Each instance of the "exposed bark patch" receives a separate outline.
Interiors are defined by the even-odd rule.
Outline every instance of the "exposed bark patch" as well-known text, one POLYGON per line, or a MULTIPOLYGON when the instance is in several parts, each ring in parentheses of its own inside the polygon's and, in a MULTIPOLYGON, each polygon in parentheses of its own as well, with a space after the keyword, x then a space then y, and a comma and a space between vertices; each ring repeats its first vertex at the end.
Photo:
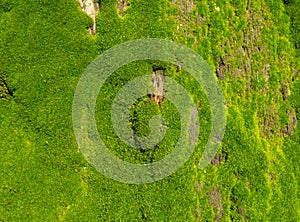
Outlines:
POLYGON ((296 113, 293 109, 293 111, 288 110, 287 113, 289 117, 289 121, 285 128, 282 131, 282 135, 285 136, 291 136, 293 134, 294 130, 294 129, 298 124, 297 115, 296 117, 296 113))
POLYGON ((81 182, 82 190, 84 195, 87 195, 88 190, 87 177, 87 167, 83 167, 81 177, 81 182))
POLYGON ((3 78, 0 77, 0 99, 6 100, 8 96, 13 96, 13 91, 9 88, 5 77, 3 78))
POLYGON ((117 7, 117 11, 119 16, 122 17, 124 16, 124 13, 129 5, 130 5, 129 2, 129 0, 117 0, 116 7, 117 7))
POLYGON ((276 175, 272 173, 268 173, 268 178, 269 176, 270 181, 272 181, 276 179, 276 175))
POLYGON ((238 213, 243 217, 244 221, 247 221, 248 219, 246 215, 246 210, 243 208, 238 208, 238 213))
POLYGON ((219 79, 224 80, 225 80, 225 70, 226 72, 229 68, 228 65, 226 65, 223 59, 221 58, 223 57, 219 57, 217 60, 217 64, 216 73, 219 79))
POLYGON ((91 35, 95 35, 96 33, 96 16, 99 11, 100 8, 99 3, 94 3, 94 1, 92 0, 79 0, 80 8, 89 16, 93 19, 93 27, 91 27, 89 28, 89 32, 91 35))
POLYGON ((263 69, 261 69, 259 73, 260 73, 264 76, 266 84, 265 83, 265 87, 262 92, 263 92, 264 96, 265 95, 268 93, 269 89, 269 82, 270 74, 269 72, 270 68, 270 64, 268 63, 264 65, 263 69))
POLYGON ((229 152, 225 150, 222 150, 221 152, 222 158, 222 162, 224 162, 224 163, 228 161, 229 157, 229 152))
POLYGON ((198 136, 199 131, 198 118, 197 120, 198 114, 198 107, 192 107, 190 117, 190 124, 191 122, 189 129, 189 136, 190 146, 194 146, 196 144, 198 136))
POLYGON ((197 18, 195 19, 191 19, 191 13, 196 4, 194 0, 174 0, 173 3, 175 5, 179 8, 180 12, 180 14, 176 16, 177 26, 176 31, 180 34, 184 34, 185 37, 192 37, 196 38, 197 36, 194 32, 194 28, 195 26, 200 24, 200 20, 205 18, 202 18, 197 12, 197 18))
POLYGON ((199 206, 196 206, 195 208, 195 212, 197 213, 192 212, 193 217, 195 221, 202 221, 201 212, 201 210, 199 206))
POLYGON ((207 37, 208 35, 209 23, 208 25, 206 19, 203 14, 202 16, 197 12, 193 13, 193 10, 198 11, 196 10, 195 10, 197 2, 194 0, 172 0, 172 4, 176 7, 177 7, 179 12, 177 15, 171 14, 168 15, 168 17, 171 17, 176 20, 175 32, 176 38, 180 41, 186 41, 186 37, 187 38, 189 39, 189 43, 193 47, 197 48, 202 40, 202 37, 207 37))
POLYGON ((210 197, 210 201, 209 199, 208 203, 213 205, 214 207, 218 209, 218 212, 216 216, 215 214, 214 221, 218 221, 222 218, 223 212, 223 208, 221 195, 219 186, 218 186, 213 189, 213 190, 206 193, 206 195, 210 197))
POLYGON ((283 100, 287 100, 289 93, 288 87, 286 81, 283 81, 282 83, 282 87, 281 91, 283 98, 283 100))
POLYGON ((172 2, 175 6, 175 4, 179 5, 179 7, 182 13, 185 14, 190 13, 193 9, 195 6, 195 0, 172 0, 172 2))
POLYGON ((62 221, 63 220, 66 213, 70 208, 70 206, 66 206, 68 207, 64 207, 59 215, 59 220, 62 221))
POLYGON ((199 182, 197 179, 195 182, 195 192, 200 191, 201 191, 203 187, 199 182))
POLYGON ((262 61, 269 61, 270 53, 265 46, 262 34, 264 27, 272 25, 272 21, 264 19, 264 14, 267 13, 265 8, 258 10, 253 10, 250 2, 247 7, 247 13, 243 15, 238 15, 236 11, 236 15, 243 19, 245 24, 242 28, 237 26, 233 21, 233 19, 228 17, 229 25, 236 28, 241 29, 234 32, 232 36, 226 39, 219 45, 223 50, 223 52, 215 58, 216 69, 216 73, 219 79, 223 80, 224 78, 233 79, 241 76, 244 81, 244 90, 241 91, 241 94, 245 94, 247 97, 251 92, 253 83, 254 85, 264 77, 265 86, 260 90, 265 96, 268 92, 268 82, 270 74, 269 73, 270 65, 267 63, 263 64, 262 61))
POLYGON ((151 79, 152 84, 155 88, 155 91, 153 95, 151 95, 151 99, 155 101, 158 105, 160 105, 164 99, 165 93, 164 89, 164 85, 165 79, 163 74, 163 70, 154 70, 151 79))
POLYGON ((253 185, 250 181, 248 184, 248 189, 250 189, 251 190, 253 186, 253 185))
POLYGON ((222 162, 223 155, 221 154, 216 154, 212 160, 211 159, 211 164, 217 167, 219 167, 222 162))
POLYGON ((269 106, 267 109, 263 110, 260 111, 258 115, 260 119, 260 130, 262 137, 267 138, 268 138, 272 135, 278 133, 278 131, 280 132, 279 120, 279 116, 280 116, 276 107, 269 106))
POLYGON ((279 109, 274 106, 270 106, 265 109, 259 111, 258 116, 260 120, 259 124, 260 128, 261 136, 265 138, 270 138, 271 135, 286 136, 291 136, 293 133, 295 128, 298 124, 298 122, 295 110, 286 110, 289 120, 285 127, 280 126, 280 114, 278 110, 279 109))
MULTIPOLYGON (((192 212, 193 218, 194 216, 195 221, 201 221, 202 217, 201 216, 201 210, 198 202, 194 209, 194 212, 192 212)), ((198 200, 199 193, 202 189, 203 187, 199 182, 198 180, 195 181, 194 194, 194 198, 198 200)))

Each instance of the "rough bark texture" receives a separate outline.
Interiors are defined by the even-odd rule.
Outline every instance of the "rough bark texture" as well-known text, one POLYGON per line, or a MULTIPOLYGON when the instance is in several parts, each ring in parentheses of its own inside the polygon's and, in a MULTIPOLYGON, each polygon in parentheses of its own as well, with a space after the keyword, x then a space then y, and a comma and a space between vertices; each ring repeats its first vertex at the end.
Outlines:
POLYGON ((163 101, 165 93, 164 90, 164 85, 165 79, 163 75, 163 71, 162 70, 158 70, 153 72, 151 80, 154 87, 155 87, 155 91, 152 99, 158 104, 161 104, 162 100, 163 101))
POLYGON ((91 27, 90 26, 89 31, 91 35, 95 35, 96 31, 96 16, 99 10, 99 4, 94 2, 93 0, 79 0, 79 3, 82 10, 93 19, 93 27, 91 27))
POLYGON ((122 17, 124 16, 124 13, 129 5, 129 1, 127 0, 117 0, 117 1, 116 5, 119 16, 122 17))

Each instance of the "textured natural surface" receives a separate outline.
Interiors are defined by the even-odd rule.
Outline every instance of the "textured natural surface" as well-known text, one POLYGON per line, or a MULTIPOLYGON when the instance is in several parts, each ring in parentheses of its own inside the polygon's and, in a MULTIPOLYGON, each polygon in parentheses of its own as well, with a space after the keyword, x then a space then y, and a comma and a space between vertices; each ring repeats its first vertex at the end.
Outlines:
POLYGON ((77 0, 0 0, 0 221, 143 221, 300 221, 300 135, 299 22, 299 0, 259 0, 255 1, 239 0, 147 0, 99 0, 100 10, 96 17, 97 31, 95 36, 90 36, 87 29, 93 26, 93 20, 81 10, 77 0), (78 149, 72 126, 72 102, 75 89, 82 73, 89 63, 100 53, 113 46, 129 40, 148 37, 163 38, 183 43, 198 52, 211 66, 219 80, 225 96, 228 121, 224 140, 218 153, 207 168, 199 170, 197 166, 210 131, 210 110, 205 94, 184 69, 155 61, 142 61, 129 64, 121 68, 108 79, 99 95, 96 112, 98 129, 102 132, 103 140, 116 156, 132 163, 149 163, 160 159, 169 154, 176 143, 180 129, 180 118, 173 104, 167 100, 142 98, 134 104, 130 114, 132 129, 140 136, 149 134, 148 122, 152 116, 160 114, 165 118, 167 130, 165 139, 151 150, 142 151, 128 147, 118 140, 108 119, 114 97, 122 86, 137 75, 152 74, 154 70, 163 70, 163 74, 171 77, 184 86, 198 105, 200 126, 199 141, 195 154, 179 171, 164 180, 145 185, 130 185, 117 182, 104 177, 90 166, 78 149))
POLYGON ((81 9, 88 15, 93 19, 93 26, 89 28, 89 31, 91 35, 95 35, 96 33, 96 17, 99 10, 99 3, 97 3, 92 0, 79 0, 79 4, 81 9))

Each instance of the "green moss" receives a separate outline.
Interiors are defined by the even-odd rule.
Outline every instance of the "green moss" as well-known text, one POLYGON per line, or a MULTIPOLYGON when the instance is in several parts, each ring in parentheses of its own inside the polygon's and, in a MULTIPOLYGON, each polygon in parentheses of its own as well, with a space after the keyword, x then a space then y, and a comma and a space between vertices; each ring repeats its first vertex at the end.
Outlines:
POLYGON ((145 220, 154 221, 196 221, 195 214, 210 222, 219 212, 208 194, 217 186, 221 190, 222 221, 239 220, 262 221, 296 221, 300 219, 299 205, 300 175, 299 156, 300 132, 299 123, 295 127, 293 135, 284 137, 280 133, 289 121, 287 110, 294 109, 300 123, 299 64, 297 54, 299 33, 298 22, 299 1, 264 0, 256 1, 215 1, 197 1, 189 16, 183 17, 179 6, 166 0, 153 1, 132 0, 123 18, 118 17, 115 0, 101 0, 101 7, 97 19, 97 34, 93 37, 86 31, 93 21, 81 11, 76 1, 21 0, 15 1, 0 0, 0 93, 9 88, 13 93, 0 103, 0 221, 38 221, 42 220, 91 221, 145 220), (172 151, 180 134, 180 117, 174 105, 166 99, 160 106, 143 97, 131 110, 132 127, 139 136, 147 136, 149 132, 148 121, 154 114, 162 115, 168 124, 167 136, 156 148, 141 152, 122 143, 116 135, 110 121, 111 104, 119 89, 134 77, 145 74, 152 74, 153 69, 164 69, 165 74, 179 82, 191 94, 194 101, 203 105, 198 109, 200 125, 199 142, 193 157, 178 171, 169 177, 151 184, 139 185, 123 184, 106 178, 90 166, 78 149, 72 127, 72 102, 75 89, 82 73, 89 63, 99 54, 113 46, 129 40, 148 37, 174 40, 185 44, 197 51, 210 65, 214 71, 218 68, 218 57, 224 58, 225 79, 220 81, 226 100, 228 121, 225 136, 218 154, 221 160, 219 165, 210 165, 204 169, 198 169, 196 165, 205 147, 210 131, 211 120, 209 104, 205 94, 191 76, 183 70, 176 72, 176 67, 156 61, 140 61, 126 65, 113 74, 104 85, 98 97, 96 111, 97 127, 111 152, 123 160, 135 163, 147 163, 159 160, 172 151), (280 91, 284 81, 291 93, 284 101, 280 91), (272 125, 269 137, 263 135, 261 128, 269 129, 267 124, 272 125), (176 30, 178 24, 183 24, 183 29, 176 30), (245 64, 250 64, 250 69, 246 71, 245 64), (252 39, 255 31, 258 39, 252 39), (275 177, 270 180, 271 173, 275 177), (274 108, 274 114, 269 111, 274 108))

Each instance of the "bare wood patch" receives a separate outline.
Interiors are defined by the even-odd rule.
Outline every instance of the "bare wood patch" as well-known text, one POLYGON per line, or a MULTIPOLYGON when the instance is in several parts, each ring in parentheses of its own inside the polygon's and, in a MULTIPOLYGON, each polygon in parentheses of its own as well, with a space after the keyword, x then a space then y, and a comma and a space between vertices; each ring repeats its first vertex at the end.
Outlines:
POLYGON ((260 126, 260 132, 263 138, 270 138, 271 135, 276 134, 277 134, 279 130, 280 133, 279 120, 279 116, 280 116, 276 107, 272 106, 267 107, 267 109, 259 112, 258 116, 260 120, 259 124, 260 126))
POLYGON ((175 0, 171 1, 174 3, 172 4, 178 4, 182 13, 184 14, 189 13, 192 11, 195 6, 195 0, 176 0, 174 1, 175 0))
POLYGON ((203 187, 199 182, 197 179, 195 182, 195 193, 197 191, 201 191, 203 187))
POLYGON ((268 173, 269 180, 272 181, 276 179, 276 175, 272 173, 268 173))
POLYGON ((282 83, 282 87, 281 91, 283 98, 283 100, 287 100, 289 93, 288 87, 286 81, 283 81, 282 83))
POLYGON ((195 212, 196 213, 192 212, 193 217, 195 221, 202 221, 201 212, 201 210, 199 206, 196 206, 195 208, 195 212))
POLYGON ((64 207, 60 213, 59 216, 59 220, 62 221, 63 220, 66 213, 70 208, 70 206, 66 206, 68 207, 64 207))
POLYGON ((211 159, 211 164, 217 167, 219 167, 222 162, 222 156, 223 158, 222 154, 216 154, 212 160, 211 159))
MULTIPOLYGON (((265 45, 262 34, 264 27, 272 24, 272 20, 267 20, 263 17, 267 9, 254 10, 249 2, 247 7, 247 12, 244 16, 244 21, 246 24, 239 32, 234 33, 232 37, 226 39, 220 46, 224 50, 219 56, 215 58, 216 69, 216 73, 219 79, 229 78, 234 79, 241 76, 245 83, 244 88, 245 89, 240 92, 246 96, 251 92, 253 80, 258 80, 259 82, 261 75, 265 80, 265 87, 260 90, 265 96, 268 92, 269 88, 268 83, 270 75, 269 72, 270 66, 268 63, 262 64, 261 61, 269 61, 270 54, 265 45), (262 59, 257 59, 259 57, 262 59)), ((236 27, 232 19, 229 18, 230 26, 236 27)))
POLYGON ((243 208, 238 208, 238 213, 243 217, 244 221, 247 221, 248 219, 246 215, 246 210, 243 208))
POLYGON ((219 79, 224 80, 225 80, 225 71, 227 71, 228 67, 225 63, 223 59, 221 58, 223 57, 219 57, 217 60, 217 64, 216 73, 219 79))
POLYGON ((93 27, 91 27, 89 28, 89 32, 91 35, 95 35, 96 33, 96 16, 99 11, 100 8, 99 3, 94 3, 94 1, 92 0, 79 0, 80 8, 89 16, 93 19, 93 27))
POLYGON ((216 216, 215 214, 214 221, 218 221, 222 218, 223 212, 223 208, 221 195, 219 186, 218 186, 214 188, 213 189, 213 190, 206 193, 206 195, 210 197, 210 201, 209 199, 208 203, 213 205, 214 207, 218 209, 218 212, 216 216))
POLYGON ((285 128, 284 129, 283 128, 281 132, 283 136, 291 136, 293 133, 295 128, 298 124, 297 115, 296 117, 296 112, 294 109, 293 111, 289 110, 288 109, 287 113, 289 117, 289 121, 285 128))
POLYGON ((164 85, 165 79, 163 74, 163 70, 154 70, 151 79, 152 84, 155 88, 154 94, 153 94, 151 99, 155 101, 156 103, 160 105, 164 99, 165 93, 164 89, 164 85))
MULTIPOLYGON (((199 204, 198 202, 194 209, 196 211, 192 212, 193 218, 194 216, 195 221, 201 221, 202 217, 201 216, 201 210, 199 204)), ((197 199, 198 199, 199 193, 202 189, 203 187, 199 182, 198 180, 195 180, 194 194, 194 198, 197 199)))
POLYGON ((5 80, 6 79, 0 79, 0 98, 5 100, 7 98, 9 94, 9 92, 7 84, 5 80))
POLYGON ((122 17, 124 16, 124 13, 129 5, 130 5, 129 2, 129 0, 117 0, 116 7, 117 7, 117 11, 119 16, 122 17))
POLYGON ((83 190, 82 190, 84 195, 87 195, 88 190, 87 179, 87 167, 83 167, 81 178, 81 185, 83 190))

